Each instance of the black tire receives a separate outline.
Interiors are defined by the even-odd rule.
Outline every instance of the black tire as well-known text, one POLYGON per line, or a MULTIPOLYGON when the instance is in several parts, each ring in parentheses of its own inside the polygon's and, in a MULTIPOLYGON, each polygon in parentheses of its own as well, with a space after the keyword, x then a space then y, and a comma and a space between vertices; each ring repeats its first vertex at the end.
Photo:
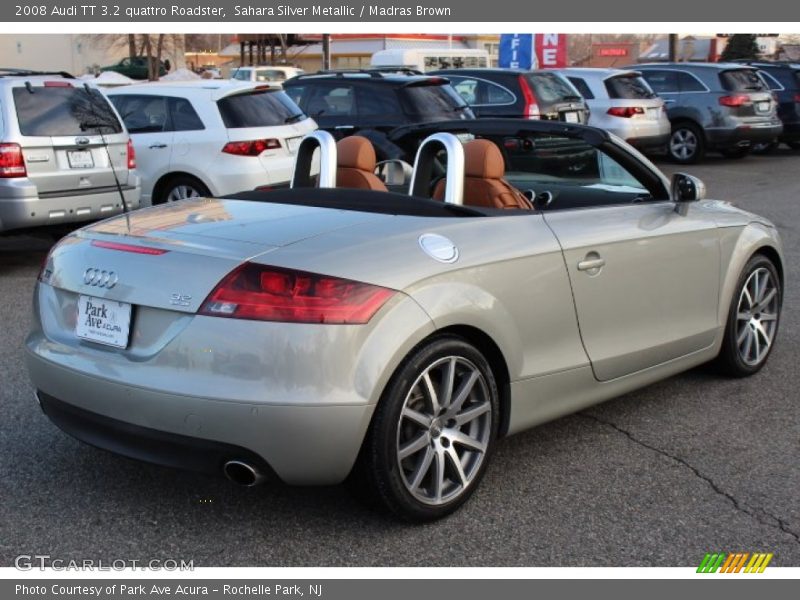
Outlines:
POLYGON ((749 147, 737 147, 735 148, 730 148, 721 150, 721 154, 725 157, 729 159, 741 159, 747 156, 751 153, 752 149, 749 147))
POLYGON ((765 364, 772 350, 778 331, 782 301, 782 287, 776 268, 770 259, 763 255, 757 253, 748 261, 739 278, 730 304, 724 337, 717 364, 722 373, 732 377, 745 377, 757 373, 765 364), (762 301, 764 307, 751 310, 744 310, 748 301, 744 294, 744 287, 748 284, 748 294, 752 295, 751 278, 757 273, 768 273, 769 281, 761 298, 766 298, 770 293, 770 289, 775 289, 774 300, 768 303, 762 301), (766 343, 767 334, 770 338, 766 350, 760 353, 755 349, 766 343), (774 320, 764 318, 774 313, 774 320), (750 345, 747 345, 747 336, 752 338, 750 345), (752 315, 752 320, 747 320, 744 315, 752 315))
POLYGON ((182 195, 184 197, 205 197, 210 196, 210 192, 206 186, 198 179, 188 175, 177 175, 170 178, 161 185, 159 190, 153 199, 153 204, 163 204, 181 198, 171 198, 172 194, 182 188, 193 191, 193 193, 182 195))
POLYGON ((679 164, 693 164, 699 162, 705 156, 706 146, 703 130, 693 123, 685 121, 680 121, 672 125, 671 135, 667 145, 667 153, 670 159, 679 164))
POLYGON ((441 518, 453 512, 466 502, 480 483, 494 447, 499 423, 499 396, 496 382, 488 362, 476 348, 462 339, 454 336, 440 336, 425 342, 412 351, 395 372, 381 397, 349 483, 358 488, 359 495, 373 505, 378 504, 404 521, 425 522, 441 518), (425 426, 416 419, 438 413, 430 409, 430 393, 425 394, 424 374, 428 373, 433 388, 442 393, 450 364, 453 364, 452 409, 456 408, 460 387, 474 376, 474 383, 454 418, 445 412, 425 426), (463 438, 458 431, 474 442, 481 440, 482 452, 458 441, 463 438), (422 446, 400 459, 401 448, 407 448, 418 441, 422 446), (464 423, 455 420, 475 413, 479 415, 464 423), (408 480, 418 474, 420 483, 415 486, 408 480), (410 420, 407 408, 413 408, 417 417, 410 420), (453 455, 459 457, 460 470, 456 469, 453 455), (440 468, 443 475, 439 484, 437 475, 440 468))
POLYGON ((786 142, 786 145, 793 150, 800 150, 800 142, 786 142))

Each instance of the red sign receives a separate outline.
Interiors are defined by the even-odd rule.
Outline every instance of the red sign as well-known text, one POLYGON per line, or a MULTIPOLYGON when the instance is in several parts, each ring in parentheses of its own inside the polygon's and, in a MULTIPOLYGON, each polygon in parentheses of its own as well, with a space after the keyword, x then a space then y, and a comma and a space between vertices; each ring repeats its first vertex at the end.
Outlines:
POLYGON ((623 47, 604 47, 599 49, 598 54, 599 56, 610 57, 623 57, 628 56, 628 49, 623 47))
POLYGON ((535 47, 539 68, 562 68, 567 66, 567 35, 563 34, 535 34, 535 47))

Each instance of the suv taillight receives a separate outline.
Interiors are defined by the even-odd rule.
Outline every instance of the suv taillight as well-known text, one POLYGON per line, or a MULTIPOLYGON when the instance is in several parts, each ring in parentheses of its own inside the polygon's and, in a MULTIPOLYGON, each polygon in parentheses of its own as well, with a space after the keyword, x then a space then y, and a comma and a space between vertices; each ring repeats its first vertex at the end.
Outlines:
POLYGON ((234 155, 243 156, 257 156, 266 150, 273 149, 278 149, 282 146, 278 139, 261 139, 257 140, 230 142, 223 147, 222 152, 234 155))
POLYGON ((732 107, 739 107, 753 104, 750 96, 746 94, 733 94, 735 95, 723 96, 719 98, 719 104, 723 106, 732 107))
POLYGON ((127 166, 128 170, 136 169, 136 161, 135 150, 132 141, 129 139, 127 142, 127 166))
POLYGON ((26 177, 27 173, 24 159, 20 145, 15 143, 0 143, 0 178, 11 178, 26 177))
POLYGON ((630 118, 636 115, 640 115, 645 113, 644 108, 640 107, 612 107, 608 109, 607 114, 614 116, 626 118, 630 118))
POLYGON ((539 119, 541 115, 537 100, 532 88, 526 78, 522 74, 519 77, 519 82, 525 104, 523 111, 523 117, 530 119, 539 119))
POLYGON ((267 321, 331 324, 366 324, 382 305, 395 294, 394 290, 345 279, 251 263, 244 263, 225 276, 203 303, 199 311, 200 315, 267 321))

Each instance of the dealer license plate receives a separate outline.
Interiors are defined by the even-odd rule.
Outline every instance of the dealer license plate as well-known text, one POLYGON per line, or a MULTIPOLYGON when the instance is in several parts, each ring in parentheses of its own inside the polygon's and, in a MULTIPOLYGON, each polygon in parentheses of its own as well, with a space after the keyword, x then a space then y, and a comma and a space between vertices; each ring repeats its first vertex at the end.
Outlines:
POLYGON ((288 151, 292 154, 295 154, 301 142, 302 137, 293 137, 286 139, 287 147, 288 151))
POLYGON ((90 168, 94 167, 94 163, 91 151, 68 151, 67 154, 68 161, 71 168, 90 168))
POLYGON ((564 121, 570 123, 577 123, 579 122, 578 113, 573 111, 563 112, 564 121))
POLYGON ((76 325, 76 334, 79 338, 124 349, 128 344, 130 326, 131 310, 130 304, 88 296, 80 295, 78 303, 78 313, 76 325))

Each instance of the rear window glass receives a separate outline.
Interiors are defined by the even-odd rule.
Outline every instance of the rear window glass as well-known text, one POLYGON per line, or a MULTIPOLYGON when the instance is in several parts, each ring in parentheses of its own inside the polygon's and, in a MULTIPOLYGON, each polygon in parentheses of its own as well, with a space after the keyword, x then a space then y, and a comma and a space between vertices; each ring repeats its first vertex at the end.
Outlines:
POLYGON ((302 113, 299 107, 282 91, 270 91, 234 95, 221 99, 217 103, 225 128, 245 128, 282 125, 291 121, 294 116, 302 113))
POLYGON ((60 136, 83 135, 90 133, 122 133, 122 127, 112 108, 102 93, 95 89, 88 90, 83 87, 32 87, 33 94, 25 87, 14 87, 13 95, 21 134, 27 136, 60 136))
POLYGON ((545 102, 558 102, 571 99, 580 99, 581 97, 577 90, 565 79, 555 74, 549 73, 539 73, 526 76, 529 82, 530 82, 538 99, 545 102))
POLYGON ((463 113, 471 114, 468 106, 458 93, 449 85, 421 85, 405 87, 400 90, 400 96, 403 107, 406 114, 430 117, 445 117, 454 118, 463 113))
POLYGON ((617 76, 605 80, 605 86, 610 98, 615 99, 650 99, 655 97, 655 93, 641 76, 617 76))
POLYGON ((720 78, 723 88, 728 91, 766 91, 766 86, 763 80, 760 78, 755 70, 745 69, 731 70, 720 72, 720 78))

